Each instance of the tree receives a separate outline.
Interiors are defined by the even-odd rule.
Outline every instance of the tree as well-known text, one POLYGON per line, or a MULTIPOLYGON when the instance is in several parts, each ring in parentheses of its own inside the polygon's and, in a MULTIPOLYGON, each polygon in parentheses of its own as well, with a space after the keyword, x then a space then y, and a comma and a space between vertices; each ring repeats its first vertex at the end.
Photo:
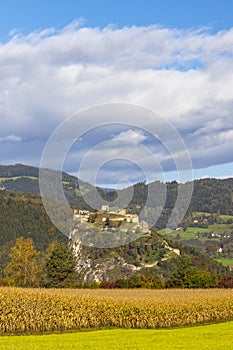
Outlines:
POLYGON ((41 271, 39 264, 39 252, 37 252, 34 246, 33 242, 31 238, 25 239, 21 237, 16 240, 15 246, 11 247, 10 260, 6 267, 4 271, 6 277, 13 280, 16 286, 25 287, 35 287, 39 286, 39 275, 41 271))
POLYGON ((167 285, 168 287, 187 288, 208 288, 218 280, 218 275, 212 274, 208 271, 201 268, 193 267, 189 256, 183 255, 185 256, 181 256, 180 261, 177 268, 172 275, 171 275, 167 285))
POLYGON ((48 253, 45 260, 45 286, 49 288, 68 288, 73 286, 77 282, 78 276, 76 269, 76 258, 73 252, 64 244, 56 242, 48 249, 48 253))

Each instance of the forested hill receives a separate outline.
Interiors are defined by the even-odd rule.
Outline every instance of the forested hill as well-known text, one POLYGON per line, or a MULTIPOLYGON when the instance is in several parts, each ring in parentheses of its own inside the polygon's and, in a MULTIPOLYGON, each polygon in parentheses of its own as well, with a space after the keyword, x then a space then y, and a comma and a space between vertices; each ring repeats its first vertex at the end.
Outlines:
MULTIPOLYGON (((223 179, 219 179, 205 178, 207 179, 194 180, 193 185, 193 190, 191 202, 189 208, 190 212, 194 211, 214 213, 220 212, 222 214, 233 215, 233 178, 223 179)), ((182 184, 180 185, 175 181, 166 183, 167 188, 166 201, 164 206, 168 211, 174 207, 177 196, 178 190, 178 186, 182 186, 182 184)), ((147 196, 147 185, 143 183, 138 184, 134 185, 134 196, 131 203, 131 206, 142 205, 145 203, 147 196)))
MULTIPOLYGON (((136 241, 121 247, 108 249, 94 248, 82 246, 81 250, 82 254, 78 266, 83 268, 85 273, 88 277, 90 282, 94 280, 93 277, 97 271, 100 275, 114 280, 120 277, 130 276, 140 270, 140 274, 144 274, 152 277, 156 274, 161 274, 167 278, 175 272, 178 266, 188 262, 188 266, 197 269, 201 268, 207 272, 214 274, 225 274, 226 270, 223 266, 205 256, 194 249, 173 242, 153 231, 151 234, 147 234, 136 241)), ((48 217, 42 204, 40 197, 36 195, 6 191, 2 190, 0 193, 0 269, 4 269, 10 257, 11 248, 19 237, 31 238, 37 250, 44 252, 51 242, 55 241, 67 243, 68 239, 54 226, 48 217)))
MULTIPOLYGON (((199 211, 213 213, 217 213, 218 212, 222 214, 233 215, 233 178, 223 179, 215 179, 208 178, 193 181, 194 187, 191 203, 190 204, 189 211, 199 211)), ((5 166, 0 166, 0 187, 4 187, 7 190, 12 190, 18 192, 23 192, 39 194, 39 187, 38 183, 39 175, 39 168, 19 164, 15 165, 5 166)), ((64 173, 63 174, 63 185, 66 195, 72 206, 86 209, 87 207, 80 194, 80 187, 84 188, 85 192, 93 190, 93 186, 80 180, 74 176, 64 173)), ((163 214, 163 217, 169 216, 170 211, 174 206, 177 196, 179 184, 175 181, 160 185, 162 186, 166 185, 167 191, 165 206, 163 214)), ((138 207, 143 205, 146 201, 148 192, 148 186, 144 183, 139 183, 133 186, 134 194, 133 198, 130 204, 130 208, 133 210, 138 207)), ((101 194, 105 199, 110 200, 116 197, 116 193, 113 191, 108 191, 100 190, 101 194)), ((160 227, 165 223, 161 222, 160 227)))
MULTIPOLYGON (((0 178, 7 178, 24 177, 39 178, 39 168, 37 167, 20 164, 16 164, 14 165, 0 165, 0 178)), ((72 183, 77 183, 78 179, 76 177, 63 172, 63 179, 64 181, 68 181, 72 183)), ((50 170, 51 172, 55 172, 55 170, 50 170)))
POLYGON ((233 178, 229 178, 227 179, 203 179, 194 181, 194 188, 190 210, 193 211, 204 211, 212 213, 219 212, 223 214, 233 215, 233 178))
MULTIPOLYGON (((193 193, 187 213, 188 214, 192 212, 198 212, 217 213, 225 215, 233 215, 233 178, 223 179, 217 179, 205 178, 207 179, 193 180, 193 193)), ((184 186, 183 184, 179 184, 175 181, 169 182, 165 184, 159 183, 158 181, 154 183, 158 190, 158 197, 165 190, 161 187, 166 185, 166 199, 164 208, 154 228, 159 229, 166 227, 172 211, 176 202, 179 186, 184 186)), ((141 210, 146 202, 148 194, 148 186, 143 182, 135 184, 133 190, 134 195, 129 205, 129 209, 133 212, 139 214, 141 210)))
MULTIPOLYGON (((10 248, 15 244, 15 240, 22 236, 26 238, 31 237, 38 250, 44 251, 52 241, 66 242, 67 238, 56 229, 48 217, 38 194, 27 194, 24 187, 27 183, 23 182, 29 180, 35 191, 38 184, 38 168, 29 167, 21 165, 13 166, 0 166, 0 187, 17 186, 17 190, 13 187, 14 191, 0 190, 0 267, 4 268, 9 258, 10 248)), ((124 247, 114 250, 83 248, 81 263, 87 259, 93 262, 93 268, 101 263, 107 274, 111 272, 114 263, 116 275, 122 268, 122 277, 127 265, 133 265, 128 269, 134 273, 140 267, 140 273, 152 274, 157 273, 167 276, 175 271, 182 259, 188 256, 190 261, 190 266, 198 269, 205 266, 204 270, 214 273, 224 273, 222 266, 202 255, 193 248, 179 246, 179 243, 173 243, 154 232, 151 236, 147 236, 124 247), (175 253, 174 249, 180 249, 181 255, 175 253)), ((233 179, 222 180, 206 179, 194 181, 194 191, 191 206, 192 210, 227 213, 231 213, 232 207, 233 179)), ((78 204, 80 208, 85 206, 79 191, 80 186, 86 186, 85 189, 91 191, 92 185, 81 183, 74 177, 64 174, 63 179, 66 193, 72 205, 78 204)), ((147 184, 141 183, 134 186, 134 197, 128 209, 137 210, 147 197, 147 184)), ((167 183, 167 198, 164 211, 161 217, 164 218, 175 203, 178 187, 177 182, 167 183)), ((110 198, 114 197, 115 193, 102 191, 103 196, 110 198)), ((89 271, 91 275, 93 271, 89 271)))
MULTIPOLYGON (((37 167, 29 166, 21 164, 16 164, 14 165, 0 165, 0 186, 8 190, 12 190, 18 192, 23 192, 30 193, 39 194, 39 168, 37 167)), ((63 172, 62 177, 64 184, 68 184, 74 189, 79 188, 79 185, 84 186, 90 187, 92 186, 80 180, 76 177, 63 172)), ((56 172, 55 170, 50 170, 52 174, 56 172)))
POLYGON ((32 238, 37 250, 44 251, 52 241, 67 242, 67 238, 53 225, 46 213, 40 198, 38 195, 27 194, 23 193, 17 193, 5 191, 0 191, 0 263, 3 267, 10 252, 10 247, 15 244, 16 239, 20 237, 28 238, 32 238))
MULTIPOLYGON (((11 191, 17 192, 21 192, 35 194, 40 194, 39 183, 39 168, 37 167, 29 166, 21 164, 16 164, 14 165, 0 165, 0 188, 11 191)), ((80 180, 76 177, 68 174, 64 172, 62 172, 63 187, 67 198, 70 203, 75 207, 79 207, 85 209, 89 209, 88 205, 84 202, 82 196, 80 196, 80 187, 86 192, 92 190, 93 186, 87 183, 80 180)), ((49 170, 52 174, 56 172, 53 170, 49 170)))

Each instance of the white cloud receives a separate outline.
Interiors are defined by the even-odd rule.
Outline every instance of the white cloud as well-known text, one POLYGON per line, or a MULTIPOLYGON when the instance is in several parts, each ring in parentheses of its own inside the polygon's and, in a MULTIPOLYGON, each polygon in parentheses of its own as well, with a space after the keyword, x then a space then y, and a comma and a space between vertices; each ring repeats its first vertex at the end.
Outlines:
MULTIPOLYGON (((175 125, 183 137, 189 149, 196 168, 233 161, 232 146, 233 112, 233 29, 221 31, 213 34, 208 29, 204 28, 186 30, 165 28, 157 26, 141 27, 134 26, 117 29, 110 26, 102 29, 83 27, 79 20, 59 31, 49 28, 26 35, 12 31, 12 36, 8 42, 0 45, 0 111, 1 135, 0 141, 17 142, 17 161, 24 159, 25 145, 28 141, 27 152, 33 152, 26 157, 37 164, 42 147, 55 127, 68 116, 84 108, 97 104, 112 102, 125 102, 144 106, 159 112, 175 125), (14 135, 24 135, 26 141, 19 145, 21 137, 14 135), (35 143, 40 151, 35 152, 35 143)), ((130 129, 121 133, 115 137, 140 142, 147 142, 145 134, 137 130, 130 129)), ((5 145, 3 158, 3 162, 11 161, 13 152, 12 144, 8 150, 5 145)), ((132 147, 132 158, 135 153, 135 147, 132 147)))
POLYGON ((141 142, 145 141, 147 138, 145 134, 144 134, 142 130, 134 130, 130 129, 126 131, 124 131, 122 132, 115 137, 115 139, 122 139, 131 141, 140 143, 141 142))
POLYGON ((23 139, 19 136, 17 136, 13 134, 10 135, 1 137, 0 138, 0 142, 21 142, 22 140, 23 139))

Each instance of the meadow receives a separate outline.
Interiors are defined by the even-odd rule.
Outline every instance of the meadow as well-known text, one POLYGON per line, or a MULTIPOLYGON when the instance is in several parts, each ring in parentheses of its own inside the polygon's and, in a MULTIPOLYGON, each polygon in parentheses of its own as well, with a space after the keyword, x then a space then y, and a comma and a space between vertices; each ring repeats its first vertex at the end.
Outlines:
MULTIPOLYGON (((231 225, 222 223, 223 224, 218 224, 214 223, 216 224, 209 225, 205 228, 199 227, 198 226, 194 227, 188 227, 185 231, 181 229, 181 230, 178 231, 174 230, 169 232, 168 236, 170 236, 174 238, 179 234, 180 238, 188 240, 197 238, 197 236, 200 232, 200 234, 214 232, 217 234, 223 234, 226 232, 231 232, 232 228, 231 229, 232 223, 231 225)), ((158 231, 160 234, 167 235, 166 229, 162 229, 158 231)), ((200 240, 203 241, 207 240, 207 237, 201 237, 200 240)), ((214 240, 218 241, 220 239, 216 238, 212 240, 214 240)))
POLYGON ((194 325, 199 325, 233 320, 233 293, 231 289, 184 290, 180 289, 158 290, 147 290, 143 289, 137 290, 92 290, 78 289, 74 290, 68 289, 53 290, 9 288, 0 288, 0 334, 38 334, 85 330, 109 329, 113 328, 152 329, 179 327, 194 325))
POLYGON ((220 258, 218 259, 215 260, 221 263, 225 266, 233 266, 233 259, 220 258))
POLYGON ((161 330, 116 329, 74 333, 30 336, 14 336, 0 337, 0 350, 55 350, 100 350, 104 349, 111 350, 146 350, 150 349, 161 350, 159 349, 168 350, 219 350, 232 349, 233 322, 227 322, 218 324, 203 326, 161 330))

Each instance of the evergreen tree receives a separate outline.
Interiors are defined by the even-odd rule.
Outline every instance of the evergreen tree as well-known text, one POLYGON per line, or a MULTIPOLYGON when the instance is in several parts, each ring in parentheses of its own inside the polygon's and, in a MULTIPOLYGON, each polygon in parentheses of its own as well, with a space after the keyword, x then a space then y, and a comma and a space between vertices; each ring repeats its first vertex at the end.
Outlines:
POLYGON ((64 244, 56 242, 48 249, 48 254, 45 260, 45 286, 49 288, 68 288, 73 286, 77 281, 78 275, 76 271, 76 259, 74 253, 64 244))

